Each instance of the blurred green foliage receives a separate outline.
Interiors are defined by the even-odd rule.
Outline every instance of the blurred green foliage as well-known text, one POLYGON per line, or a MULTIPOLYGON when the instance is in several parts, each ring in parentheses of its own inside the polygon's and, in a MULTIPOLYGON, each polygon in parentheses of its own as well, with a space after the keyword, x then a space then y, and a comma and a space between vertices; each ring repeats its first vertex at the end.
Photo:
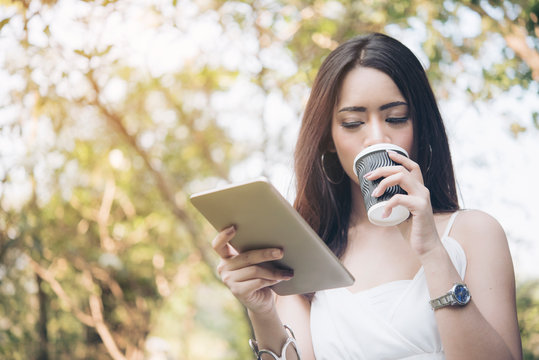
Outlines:
MULTIPOLYGON (((0 31, 5 53, 0 75, 5 83, 0 104, 0 134, 3 144, 0 177, 0 357, 8 359, 244 359, 251 358, 247 343, 251 331, 243 309, 215 276, 216 257, 208 246, 215 233, 189 204, 188 194, 230 178, 232 167, 260 153, 267 163, 285 147, 289 125, 284 125, 271 133, 265 119, 269 98, 277 93, 298 118, 309 87, 323 58, 342 41, 362 32, 390 30, 394 32, 418 31, 429 74, 440 96, 459 78, 445 71, 471 57, 480 63, 488 43, 501 39, 506 47, 492 64, 481 66, 482 86, 466 90, 471 99, 488 99, 515 86, 526 88, 538 78, 538 1, 439 1, 413 0, 385 1, 167 1, 140 3, 128 1, 4 1, 0 2, 0 31), (185 40, 184 46, 172 45, 166 60, 184 59, 165 72, 151 66, 152 42, 171 33, 185 40), (144 30, 158 35, 149 42, 141 31, 133 35, 102 31, 107 19, 121 23, 130 19, 144 30), (481 31, 470 37, 460 35, 458 26, 463 10, 480 17, 481 31), (236 140, 234 133, 236 118, 262 128, 256 139, 236 140), (227 95, 241 80, 252 86, 236 108, 227 109, 227 95), (239 38, 247 50, 239 55, 215 39, 232 44, 239 38), (72 21, 73 36, 62 30, 61 21, 72 21), (131 52, 131 47, 148 41, 143 54, 131 52), (193 45, 188 38, 206 37, 193 45), (188 33, 194 26, 200 32, 188 33)), ((518 306, 526 359, 539 358, 538 295, 536 281, 519 285, 518 306)), ((537 127, 537 113, 529 119, 537 127)))
POLYGON ((519 285, 517 291, 517 308, 524 353, 523 358, 527 360, 530 359, 539 359, 539 281, 535 280, 533 281, 528 281, 519 285))

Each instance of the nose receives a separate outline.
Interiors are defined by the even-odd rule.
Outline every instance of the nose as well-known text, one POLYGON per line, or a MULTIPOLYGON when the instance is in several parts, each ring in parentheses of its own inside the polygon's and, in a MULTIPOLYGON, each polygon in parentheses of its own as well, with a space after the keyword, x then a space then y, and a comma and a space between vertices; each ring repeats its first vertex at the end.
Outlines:
POLYGON ((384 128, 384 122, 379 119, 372 119, 368 123, 366 127, 366 135, 364 145, 366 147, 380 143, 389 143, 391 142, 384 128))

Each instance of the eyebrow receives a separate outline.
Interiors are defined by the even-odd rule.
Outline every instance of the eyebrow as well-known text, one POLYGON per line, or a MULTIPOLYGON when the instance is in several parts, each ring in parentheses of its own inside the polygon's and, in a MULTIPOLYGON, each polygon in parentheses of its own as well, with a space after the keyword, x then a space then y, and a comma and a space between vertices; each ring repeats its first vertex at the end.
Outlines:
MULTIPOLYGON (((350 107, 345 107, 341 108, 338 112, 343 112, 347 111, 356 112, 366 112, 366 107, 362 106, 348 106, 350 107)), ((379 107, 380 111, 388 109, 394 107, 403 105, 407 105, 407 103, 402 101, 395 101, 383 105, 379 107)))

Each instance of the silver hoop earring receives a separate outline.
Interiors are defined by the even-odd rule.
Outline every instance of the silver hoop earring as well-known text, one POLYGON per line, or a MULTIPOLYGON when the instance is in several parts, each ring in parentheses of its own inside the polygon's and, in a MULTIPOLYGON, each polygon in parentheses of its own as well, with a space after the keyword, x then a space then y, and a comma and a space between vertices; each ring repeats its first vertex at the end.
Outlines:
POLYGON ((343 181, 345 174, 344 170, 341 165, 335 153, 326 152, 321 155, 321 165, 324 175, 329 182, 334 185, 339 185, 343 181), (339 170, 340 168, 340 174, 339 179, 335 180, 327 174, 334 173, 339 170), (327 162, 327 158, 331 156, 335 157, 334 161, 327 162))

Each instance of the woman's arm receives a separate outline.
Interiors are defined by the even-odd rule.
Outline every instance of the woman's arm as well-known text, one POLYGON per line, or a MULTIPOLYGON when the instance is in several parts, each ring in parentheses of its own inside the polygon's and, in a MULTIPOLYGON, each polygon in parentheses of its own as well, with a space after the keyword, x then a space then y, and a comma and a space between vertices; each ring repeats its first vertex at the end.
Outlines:
MULTIPOLYGON (((467 255, 467 268, 465 281, 471 292, 472 300, 466 307, 449 306, 436 310, 435 314, 447 359, 522 359, 521 343, 516 313, 515 286, 513 266, 504 231, 496 220, 484 213, 477 211, 464 211, 457 218, 452 233, 454 238, 461 243, 467 255)), ((431 298, 435 298, 445 294, 454 282, 461 281, 444 247, 439 247, 424 255, 422 259, 431 298)))
MULTIPOLYGON (((249 310, 249 316, 251 320, 257 341, 260 349, 270 349, 277 354, 281 356, 280 351, 287 340, 288 334, 283 332, 284 325, 289 326, 295 336, 299 351, 301 355, 301 360, 315 360, 312 344, 310 329, 310 304, 307 299, 299 295, 291 295, 289 296, 276 296, 276 304, 275 311, 266 314, 254 313, 249 310)), ((297 359, 296 352, 289 345, 286 355, 286 360, 292 360, 297 359)), ((272 359, 270 356, 264 355, 261 359, 272 359)))
MULTIPOLYGON (((487 359, 491 360, 522 359, 519 331, 516 317, 514 271, 505 235, 498 222, 480 211, 462 212, 457 219, 453 233, 462 244, 467 256, 466 281, 472 296, 472 301, 463 307, 449 306, 435 310, 436 320, 447 359, 487 359)), ((373 194, 382 194, 388 186, 399 185, 408 193, 393 196, 386 206, 386 217, 397 204, 405 206, 411 211, 411 219, 399 225, 399 229, 419 258, 423 266, 431 299, 445 295, 454 284, 462 281, 438 235, 433 217, 429 190, 424 186, 420 168, 413 160, 394 152, 388 152, 391 159, 402 165, 380 168, 367 175, 370 180, 385 177, 373 194)))
MULTIPOLYGON (((289 337, 282 323, 276 308, 275 293, 269 287, 279 282, 289 280, 293 276, 289 271, 259 266, 262 263, 283 258, 283 251, 279 249, 265 249, 255 250, 238 253, 229 243, 235 234, 235 229, 231 227, 220 232, 213 241, 212 246, 221 258, 217 270, 222 280, 235 296, 247 309, 255 334, 259 349, 269 350, 281 357, 281 350, 289 337)), ((304 336, 304 329, 308 329, 308 325, 301 325, 303 321, 308 321, 308 303, 301 302, 299 295, 280 302, 282 310, 294 331, 301 345, 307 347, 303 351, 309 355, 310 351, 305 343, 310 336, 304 336), (296 330, 292 327, 296 325, 296 330)), ((288 346, 287 360, 294 360, 298 358, 292 346, 288 346)), ((264 354, 261 359, 271 359, 271 356, 264 354)), ((314 357, 307 357, 308 360, 314 357)))
POLYGON ((310 327, 310 310, 311 306, 309 301, 304 297, 300 295, 293 295, 291 296, 277 296, 276 304, 277 310, 283 322, 293 330, 299 347, 301 352, 301 360, 315 360, 310 327))

